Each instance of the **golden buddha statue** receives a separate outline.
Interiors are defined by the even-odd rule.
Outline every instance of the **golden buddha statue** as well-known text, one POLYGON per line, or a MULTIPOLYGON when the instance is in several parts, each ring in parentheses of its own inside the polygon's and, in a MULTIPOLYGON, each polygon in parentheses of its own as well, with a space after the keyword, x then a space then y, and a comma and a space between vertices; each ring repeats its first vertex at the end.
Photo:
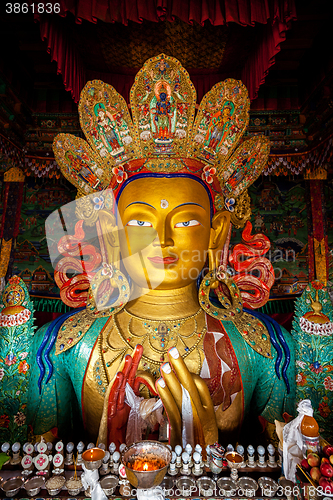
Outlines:
POLYGON ((203 445, 222 440, 236 439, 244 420, 260 415, 268 421, 281 420, 284 412, 293 413, 295 384, 293 342, 289 334, 264 315, 243 308, 243 304, 258 307, 267 299, 273 280, 271 265, 263 256, 266 237, 246 235, 256 247, 249 262, 259 261, 261 279, 244 274, 245 286, 242 292, 226 270, 226 242, 230 236, 230 220, 237 225, 245 224, 249 216, 249 204, 246 189, 261 173, 270 151, 265 137, 255 137, 236 146, 248 124, 249 102, 246 88, 240 81, 228 80, 215 86, 204 98, 195 117, 196 94, 188 75, 177 60, 163 54, 147 61, 137 76, 131 92, 131 119, 126 103, 113 88, 99 81, 88 82, 82 92, 79 107, 82 126, 88 141, 60 133, 54 141, 54 151, 63 173, 77 188, 75 235, 64 235, 57 246, 63 257, 57 264, 55 275, 65 304, 80 308, 44 327, 35 334, 28 417, 35 434, 42 434, 57 427, 59 436, 73 436, 82 422, 87 438, 107 443, 124 441, 129 408, 125 401, 125 389, 127 382, 137 394, 161 399, 170 425, 172 445, 181 442, 184 428, 184 407, 191 414, 190 435, 203 445), (172 108, 168 115, 168 140, 163 140, 152 133, 150 113, 158 111, 151 105, 161 87, 167 89, 172 108), (112 110, 114 131, 122 140, 123 148, 109 154, 96 122, 96 106, 112 110), (233 109, 223 141, 206 149, 204 140, 217 114, 226 104, 233 109), (92 186, 87 177, 71 174, 70 154, 74 153, 99 178, 100 184, 92 186), (95 227, 97 237, 86 243, 85 234, 95 227), (234 183, 227 184, 237 168, 239 173, 234 183), (76 276, 70 278, 67 271, 82 269, 76 276), (208 273, 202 275, 208 261, 208 273))

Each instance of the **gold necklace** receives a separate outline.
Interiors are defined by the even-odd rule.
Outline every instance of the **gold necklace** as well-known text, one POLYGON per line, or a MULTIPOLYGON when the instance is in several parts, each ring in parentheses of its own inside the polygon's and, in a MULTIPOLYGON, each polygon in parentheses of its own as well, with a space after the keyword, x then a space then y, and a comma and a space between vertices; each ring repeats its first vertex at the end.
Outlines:
POLYGON ((169 343, 176 338, 180 339, 185 348, 188 347, 184 341, 184 336, 188 339, 194 336, 197 332, 197 323, 196 318, 201 311, 200 309, 192 315, 178 320, 171 319, 153 320, 139 317, 134 315, 125 309, 125 311, 130 317, 127 330, 131 340, 134 337, 140 339, 142 344, 146 339, 152 350, 158 354, 164 353, 168 348, 169 343), (193 318, 194 322, 194 330, 188 335, 183 335, 179 333, 184 324, 193 318), (142 337, 134 333, 131 327, 133 320, 135 320, 139 322, 146 332, 142 337), (159 344, 157 348, 152 344, 159 344))
MULTIPOLYGON (((153 320, 136 316, 124 309, 123 311, 130 317, 127 330, 130 336, 126 339, 119 326, 115 315, 114 318, 114 324, 117 332, 128 349, 133 349, 133 340, 142 345, 146 343, 152 351, 159 355, 159 360, 153 359, 145 355, 142 356, 143 365, 145 369, 150 370, 154 368, 156 373, 165 359, 166 352, 168 351, 170 341, 174 340, 176 345, 179 340, 184 350, 182 354, 183 359, 190 355, 198 346, 203 337, 206 332, 206 327, 203 328, 201 332, 197 332, 197 322, 196 317, 203 311, 200 309, 192 315, 175 321, 171 319, 161 320, 153 320), (134 333, 130 326, 133 320, 139 321, 143 327, 145 332, 142 336, 134 333), (180 329, 185 323, 192 319, 194 320, 194 327, 189 334, 185 335, 180 333, 180 329), (196 335, 197 337, 191 348, 188 346, 186 340, 194 337, 196 335), (153 341, 158 341, 160 349, 153 345, 153 341)), ((107 348, 113 351, 116 349, 111 345, 109 335, 106 339, 107 348)))

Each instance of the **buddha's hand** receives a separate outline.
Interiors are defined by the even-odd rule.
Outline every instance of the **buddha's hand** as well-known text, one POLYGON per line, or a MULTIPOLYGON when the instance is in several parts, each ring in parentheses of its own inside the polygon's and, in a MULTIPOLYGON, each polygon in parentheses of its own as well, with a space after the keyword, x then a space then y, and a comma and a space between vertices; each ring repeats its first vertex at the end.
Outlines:
POLYGON ((168 417, 171 430, 171 445, 182 444, 182 419, 185 417, 182 415, 183 403, 183 394, 187 392, 182 389, 187 389, 190 396, 193 415, 194 442, 204 446, 218 442, 218 430, 213 403, 207 386, 203 379, 198 375, 190 373, 178 351, 176 348, 171 348, 168 353, 169 362, 162 365, 160 369, 162 378, 158 379, 155 385, 157 391, 162 401, 168 417))
POLYGON ((130 408, 125 402, 125 394, 126 384, 128 383, 136 395, 139 396, 139 388, 141 384, 145 384, 152 393, 156 395, 154 388, 154 381, 153 377, 150 378, 148 373, 139 371, 137 369, 141 359, 143 351, 142 345, 137 345, 131 355, 126 355, 123 361, 122 369, 116 375, 109 394, 108 407, 108 445, 113 441, 119 449, 119 445, 126 442, 126 430, 128 418, 130 412, 130 408))

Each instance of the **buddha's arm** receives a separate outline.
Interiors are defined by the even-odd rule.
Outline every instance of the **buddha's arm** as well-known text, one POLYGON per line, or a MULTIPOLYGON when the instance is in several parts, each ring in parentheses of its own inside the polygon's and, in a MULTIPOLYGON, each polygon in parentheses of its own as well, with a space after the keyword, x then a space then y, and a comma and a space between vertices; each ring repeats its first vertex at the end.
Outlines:
POLYGON ((29 388, 27 415, 28 419, 28 423, 32 426, 34 435, 39 435, 44 434, 57 427, 63 439, 65 435, 69 436, 74 434, 74 428, 81 427, 81 418, 72 384, 65 365, 64 364, 63 356, 56 356, 53 347, 49 355, 53 368, 53 372, 48 382, 46 383, 49 373, 49 369, 45 362, 45 357, 43 356, 42 360, 45 367, 45 373, 39 388, 38 382, 41 376, 41 371, 37 361, 37 355, 46 332, 48 324, 36 332, 30 353, 31 369, 29 388))
POLYGON ((268 421, 272 423, 276 420, 283 421, 283 413, 287 413, 291 415, 295 415, 295 350, 293 338, 285 329, 281 328, 285 340, 288 346, 290 357, 290 361, 286 374, 289 384, 289 392, 286 383, 282 375, 282 370, 285 360, 285 355, 283 355, 279 371, 280 375, 280 380, 276 373, 276 362, 277 354, 273 346, 271 351, 274 358, 272 360, 261 357, 257 365, 258 373, 258 377, 251 403, 252 408, 257 414, 262 416, 268 421))

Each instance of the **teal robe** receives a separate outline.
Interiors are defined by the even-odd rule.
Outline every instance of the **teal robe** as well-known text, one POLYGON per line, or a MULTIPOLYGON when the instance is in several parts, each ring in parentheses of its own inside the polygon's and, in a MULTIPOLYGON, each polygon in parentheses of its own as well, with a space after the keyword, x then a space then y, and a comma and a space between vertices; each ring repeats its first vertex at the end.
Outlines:
MULTIPOLYGON (((28 402, 28 422, 32 425, 34 434, 42 434, 56 427, 60 438, 74 440, 84 439, 82 394, 84 379, 90 356, 99 334, 108 318, 96 319, 89 329, 78 343, 65 352, 55 355, 55 343, 49 353, 49 357, 53 367, 52 375, 47 382, 49 370, 47 368, 40 389, 38 383, 40 376, 40 368, 37 363, 37 354, 46 332, 48 325, 44 326, 36 332, 31 350, 31 373, 28 402)), ((244 339, 232 322, 221 322, 226 330, 237 360, 243 392, 243 402, 244 406, 243 421, 245 428, 252 426, 252 422, 260 415, 273 424, 275 419, 283 422, 283 412, 293 415, 295 411, 295 350, 293 338, 286 330, 282 329, 283 335, 290 352, 290 361, 287 371, 290 389, 288 394, 286 383, 282 376, 278 377, 276 371, 276 363, 277 353, 272 345, 271 349, 272 359, 264 357, 254 350, 244 339)), ((283 366, 284 354, 280 364, 283 366)))

